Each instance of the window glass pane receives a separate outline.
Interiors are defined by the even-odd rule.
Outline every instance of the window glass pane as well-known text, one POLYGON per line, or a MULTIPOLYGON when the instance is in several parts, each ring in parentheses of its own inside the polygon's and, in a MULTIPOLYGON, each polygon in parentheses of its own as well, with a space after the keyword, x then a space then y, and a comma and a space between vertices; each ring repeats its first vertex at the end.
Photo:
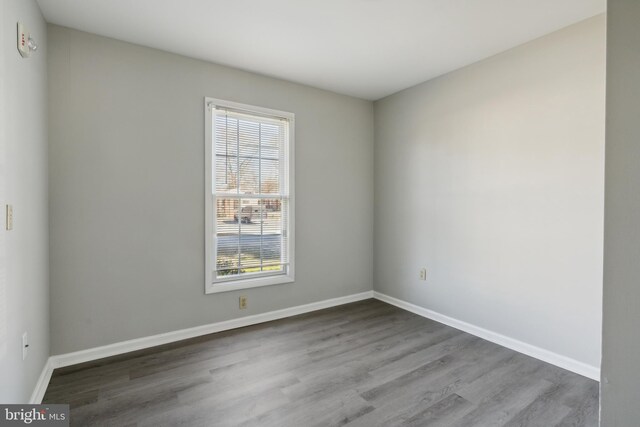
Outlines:
POLYGON ((262 146, 261 155, 262 159, 261 172, 261 179, 262 185, 261 192, 265 194, 276 194, 281 192, 280 183, 280 161, 284 144, 284 125, 263 124, 261 135, 262 146))
POLYGON ((266 194, 280 194, 280 161, 276 159, 277 160, 267 159, 263 158, 261 164, 261 182, 262 184, 261 193, 266 194))
POLYGON ((218 156, 215 160, 216 176, 215 174, 216 184, 216 191, 222 193, 226 192, 237 193, 237 188, 236 180, 237 176, 237 157, 233 156, 218 156))
POLYGON ((241 222, 240 227, 241 231, 240 242, 240 259, 241 273, 253 273, 260 272, 261 258, 261 234, 260 207, 258 203, 259 199, 241 199, 241 222))
POLYGON ((279 201, 281 202, 280 221, 281 231, 280 229, 281 241, 281 258, 284 263, 289 261, 288 247, 289 249, 289 238, 286 233, 287 227, 289 223, 289 219, 288 214, 289 214, 288 199, 284 198, 279 201))
POLYGON ((240 201, 238 199, 218 198, 216 201, 216 248, 217 257, 216 262, 217 277, 221 277, 238 274, 239 260, 239 236, 240 230, 236 218, 238 213, 240 201))
POLYGON ((240 194, 258 194, 259 190, 258 186, 259 182, 259 161, 257 157, 253 158, 240 156, 240 161, 239 167, 240 175, 240 194))
POLYGON ((217 198, 216 205, 217 277, 221 277, 243 273, 274 272, 283 270, 282 264, 286 262, 286 243, 286 237, 283 233, 286 217, 286 200, 282 198, 254 198, 250 199, 226 198, 217 198))
POLYGON ((239 139, 238 143, 239 157, 240 192, 250 194, 257 194, 259 190, 258 186, 259 182, 260 152, 260 131, 261 127, 260 123, 254 122, 247 120, 239 120, 238 130, 239 139))
POLYGON ((262 246, 263 268, 266 271, 280 271, 282 268, 281 264, 283 260, 282 245, 282 229, 283 231, 282 212, 283 205, 281 197, 272 199, 263 199, 265 216, 263 223, 263 242, 262 246))
POLYGON ((215 159, 215 192, 238 192, 238 159, 237 155, 238 151, 238 120, 225 114, 216 116, 214 129, 215 159))

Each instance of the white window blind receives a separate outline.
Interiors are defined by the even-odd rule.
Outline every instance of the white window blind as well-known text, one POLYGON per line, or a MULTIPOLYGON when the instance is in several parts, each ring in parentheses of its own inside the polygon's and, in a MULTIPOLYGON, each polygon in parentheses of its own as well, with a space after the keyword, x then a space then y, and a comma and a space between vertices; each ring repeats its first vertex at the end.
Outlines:
POLYGON ((259 111, 213 104, 212 109, 212 200, 214 221, 213 234, 213 254, 215 261, 213 272, 213 284, 290 274, 291 268, 290 176, 290 138, 292 119, 259 111))

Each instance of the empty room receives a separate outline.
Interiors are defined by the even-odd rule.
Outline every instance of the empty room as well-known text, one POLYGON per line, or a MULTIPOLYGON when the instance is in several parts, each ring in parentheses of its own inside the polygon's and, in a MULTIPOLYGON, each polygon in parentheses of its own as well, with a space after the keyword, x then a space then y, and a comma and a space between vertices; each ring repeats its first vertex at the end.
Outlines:
POLYGON ((638 427, 640 417, 640 77, 640 2, 633 0, 239 0, 0 0, 0 426, 458 426, 577 426, 638 427))

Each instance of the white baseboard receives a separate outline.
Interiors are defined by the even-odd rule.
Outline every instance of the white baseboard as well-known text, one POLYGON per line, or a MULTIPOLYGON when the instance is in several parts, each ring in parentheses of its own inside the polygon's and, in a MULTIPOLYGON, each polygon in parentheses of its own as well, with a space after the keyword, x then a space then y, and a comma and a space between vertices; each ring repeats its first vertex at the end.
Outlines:
POLYGON ((49 383, 54 367, 51 358, 48 358, 46 362, 35 386, 29 401, 30 404, 39 404, 41 403, 49 383))
POLYGON ((509 337, 500 334, 450 317, 436 312, 378 292, 374 291, 374 298, 398 307, 421 316, 444 324, 516 351, 554 365, 597 381, 600 381, 600 369, 579 361, 509 337))
POLYGON ((70 353, 52 356, 50 360, 54 369, 95 360, 183 340, 209 334, 271 321, 358 301, 373 298, 373 291, 367 291, 362 293, 345 296, 278 310, 205 325, 121 342, 111 344, 70 353))

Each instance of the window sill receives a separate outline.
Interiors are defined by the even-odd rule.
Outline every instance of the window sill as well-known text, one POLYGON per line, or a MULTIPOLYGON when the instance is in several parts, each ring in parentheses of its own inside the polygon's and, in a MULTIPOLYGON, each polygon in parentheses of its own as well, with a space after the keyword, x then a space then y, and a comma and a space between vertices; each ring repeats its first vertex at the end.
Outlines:
POLYGON ((277 276, 263 277, 246 279, 234 281, 218 282, 206 285, 205 293, 210 294, 240 290, 258 287, 267 286, 290 283, 294 282, 293 276, 287 275, 279 275, 277 276))

